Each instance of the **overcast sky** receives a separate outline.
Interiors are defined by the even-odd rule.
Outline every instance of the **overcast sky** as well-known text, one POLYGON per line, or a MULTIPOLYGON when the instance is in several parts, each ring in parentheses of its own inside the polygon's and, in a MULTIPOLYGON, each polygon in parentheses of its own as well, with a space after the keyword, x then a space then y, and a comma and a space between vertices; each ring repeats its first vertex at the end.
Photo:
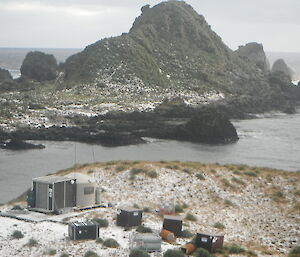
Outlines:
MULTIPOLYGON (((123 32, 128 32, 136 16, 140 15, 140 8, 146 4, 154 5, 162 1, 151 0, 25 0, 0 0, 0 47, 17 47, 66 48, 82 48, 102 38, 119 35, 123 32)), ((266 51, 277 51, 300 52, 300 0, 186 0, 198 13, 203 14, 214 31, 221 36, 223 40, 233 51, 240 45, 250 42, 258 42, 263 44, 266 51)))

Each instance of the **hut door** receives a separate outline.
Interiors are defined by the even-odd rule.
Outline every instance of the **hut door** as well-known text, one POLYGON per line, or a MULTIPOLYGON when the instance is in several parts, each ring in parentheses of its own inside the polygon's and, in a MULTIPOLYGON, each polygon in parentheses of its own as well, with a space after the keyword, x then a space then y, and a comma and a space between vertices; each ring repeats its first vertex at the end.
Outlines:
POLYGON ((76 184, 74 180, 70 180, 72 181, 66 181, 65 201, 65 207, 72 207, 76 206, 76 184))
POLYGON ((53 210, 53 200, 52 202, 53 198, 53 185, 51 184, 49 184, 48 193, 48 208, 49 210, 53 210))
POLYGON ((64 182, 59 182, 54 184, 54 190, 53 188, 54 194, 54 198, 53 196, 54 202, 54 207, 53 209, 55 210, 59 209, 64 208, 64 200, 65 202, 64 195, 64 182))

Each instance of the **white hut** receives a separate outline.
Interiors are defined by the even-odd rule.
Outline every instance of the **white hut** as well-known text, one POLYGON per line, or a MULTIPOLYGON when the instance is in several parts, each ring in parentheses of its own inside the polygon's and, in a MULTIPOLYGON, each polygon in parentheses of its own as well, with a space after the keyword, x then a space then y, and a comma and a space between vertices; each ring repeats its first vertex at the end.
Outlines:
POLYGON ((54 212, 60 209, 63 209, 71 207, 84 207, 91 206, 95 205, 96 199, 96 184, 94 179, 84 174, 78 173, 71 173, 61 176, 54 175, 39 177, 33 179, 32 191, 28 194, 28 206, 33 209, 37 209, 41 211, 48 212, 54 212))

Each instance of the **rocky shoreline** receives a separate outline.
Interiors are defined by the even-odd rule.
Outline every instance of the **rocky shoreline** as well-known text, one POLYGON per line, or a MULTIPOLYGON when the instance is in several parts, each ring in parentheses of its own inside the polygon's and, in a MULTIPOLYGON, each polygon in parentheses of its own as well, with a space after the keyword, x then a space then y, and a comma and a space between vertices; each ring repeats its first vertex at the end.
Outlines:
MULTIPOLYGON (((178 99, 164 102, 157 107, 153 111, 145 112, 127 112, 117 111, 93 117, 79 116, 69 118, 73 126, 57 126, 32 128, 23 126, 11 132, 0 131, 0 141, 3 149, 15 149, 12 143, 12 147, 4 143, 8 140, 14 141, 15 137, 19 140, 40 140, 63 141, 75 141, 96 144, 100 144, 106 146, 118 146, 145 143, 144 137, 163 139, 168 139, 198 143, 218 144, 235 143, 238 139, 237 131, 229 119, 250 119, 256 117, 255 114, 262 113, 266 111, 279 110, 288 114, 292 114, 296 112, 297 101, 276 101, 272 106, 272 102, 243 98, 237 99, 235 98, 197 107, 192 107, 185 104, 182 100, 178 99)), ((39 146, 19 143, 16 148, 21 149, 27 149, 42 148, 39 146)))

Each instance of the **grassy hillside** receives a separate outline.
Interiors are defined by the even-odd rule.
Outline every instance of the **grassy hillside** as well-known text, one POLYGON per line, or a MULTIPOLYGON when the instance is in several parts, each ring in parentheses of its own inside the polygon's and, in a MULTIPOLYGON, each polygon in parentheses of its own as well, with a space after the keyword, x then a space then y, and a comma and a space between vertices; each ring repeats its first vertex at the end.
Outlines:
MULTIPOLYGON (((112 162, 78 165, 72 168, 58 172, 58 174, 66 174, 70 172, 82 172, 95 178, 98 184, 102 189, 101 199, 105 204, 109 202, 113 204, 113 209, 104 209, 91 213, 83 213, 80 220, 95 218, 108 219, 110 228, 103 228, 101 233, 108 234, 113 233, 114 238, 127 238, 131 232, 115 231, 114 219, 116 206, 134 206, 145 209, 143 225, 156 231, 161 228, 161 217, 153 212, 163 203, 175 203, 176 213, 184 218, 184 229, 189 231, 193 234, 197 232, 205 232, 225 235, 225 244, 229 249, 234 243, 246 250, 237 256, 284 256, 293 247, 297 245, 299 236, 300 206, 299 196, 300 192, 300 173, 245 166, 246 165, 228 165, 208 164, 192 162, 171 162, 116 161, 112 162)), ((87 247, 84 243, 74 244, 70 243, 67 247, 61 242, 57 242, 56 246, 59 251, 62 247, 73 254, 80 255, 87 247)), ((126 240, 112 254, 121 254, 127 251, 128 244, 126 240)), ((95 251, 99 251, 96 245, 89 243, 88 247, 95 251)), ((216 256, 235 256, 225 251, 216 256)), ((183 244, 188 239, 178 239, 179 244, 183 244)), ((164 244, 162 249, 167 249, 169 244, 164 244)), ((73 218, 69 221, 75 220, 79 218, 73 218)))

